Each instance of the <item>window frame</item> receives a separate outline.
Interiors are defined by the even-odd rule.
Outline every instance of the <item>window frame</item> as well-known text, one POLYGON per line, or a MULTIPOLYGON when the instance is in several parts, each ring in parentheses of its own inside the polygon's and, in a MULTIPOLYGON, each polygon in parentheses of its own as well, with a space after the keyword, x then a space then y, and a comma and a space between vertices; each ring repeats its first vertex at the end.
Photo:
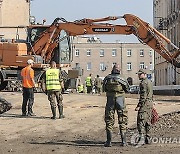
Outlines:
POLYGON ((112 49, 112 57, 116 57, 117 55, 117 49, 112 49))
POLYGON ((145 69, 145 62, 140 62, 139 68, 141 69, 145 69))
POLYGON ((132 55, 132 49, 127 49, 127 57, 131 57, 132 55), (129 55, 129 53, 130 53, 130 54, 129 55))
POLYGON ((140 57, 144 57, 144 49, 140 49, 140 53, 139 51, 140 57))
POLYGON ((86 67, 87 71, 88 71, 92 69, 92 65, 91 62, 88 62, 87 65, 87 69, 86 67))
POLYGON ((80 53, 79 49, 75 49, 75 56, 78 57, 79 57, 80 53), (77 53, 78 53, 78 54, 77 55, 77 53))
POLYGON ((99 69, 101 71, 105 71, 105 63, 104 62, 100 62, 99 69))
POLYGON ((149 65, 149 70, 153 71, 151 70, 153 70, 153 65, 151 61, 149 65))
POLYGON ((131 62, 127 62, 127 71, 131 71, 132 69, 132 63, 131 62))
POLYGON ((100 57, 104 57, 105 54, 104 49, 100 49, 100 57))
POLYGON ((87 49, 86 52, 87 57, 90 57, 91 55, 91 49, 87 49), (88 53, 89 53, 89 54, 88 55, 88 53))
POLYGON ((153 54, 153 50, 151 48, 149 51, 149 55, 151 58, 153 54))

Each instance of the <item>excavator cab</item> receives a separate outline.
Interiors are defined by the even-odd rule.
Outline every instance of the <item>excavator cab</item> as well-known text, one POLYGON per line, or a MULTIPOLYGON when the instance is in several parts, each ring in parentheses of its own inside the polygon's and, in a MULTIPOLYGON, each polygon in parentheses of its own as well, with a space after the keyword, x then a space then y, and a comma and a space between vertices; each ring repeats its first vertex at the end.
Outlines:
MULTIPOLYGON (((48 51, 52 50, 50 56, 47 52, 46 56, 49 56, 48 62, 46 61, 43 62, 46 63, 47 63, 53 60, 54 61, 58 64, 70 64, 71 60, 71 47, 70 38, 67 32, 63 30, 61 30, 56 40, 52 40, 49 44, 54 44, 46 51, 50 52, 48 51)), ((33 47, 40 39, 41 41, 42 35, 48 33, 48 28, 51 26, 39 25, 32 25, 34 26, 29 26, 28 29, 27 43, 28 51, 29 52, 31 51, 33 55, 42 55, 42 53, 41 52, 37 53, 34 50, 33 47), (34 52, 33 54, 33 50, 34 52)), ((45 47, 45 44, 41 44, 44 45, 45 47)), ((48 41, 47 39, 46 43, 48 41)))
POLYGON ((27 39, 28 46, 30 49, 30 46, 34 44, 38 39, 42 33, 43 32, 48 28, 48 26, 36 25, 32 25, 34 26, 29 26, 27 29, 28 34, 27 39))
MULTIPOLYGON (((33 56, 37 58, 42 60, 37 60, 38 61, 42 61, 44 65, 45 64, 49 64, 51 60, 52 61, 56 61, 57 67, 61 69, 61 73, 63 77, 65 85, 66 90, 69 84, 67 81, 68 81, 68 76, 67 72, 68 72, 71 60, 71 46, 70 37, 66 31, 62 29, 57 32, 53 32, 53 29, 51 32, 51 26, 39 25, 33 25, 28 27, 28 35, 27 40, 28 54, 33 56)), ((41 84, 41 88, 44 92, 45 89, 44 84, 44 73, 40 76, 41 84)), ((36 58, 35 60, 35 64, 36 62, 36 58)))

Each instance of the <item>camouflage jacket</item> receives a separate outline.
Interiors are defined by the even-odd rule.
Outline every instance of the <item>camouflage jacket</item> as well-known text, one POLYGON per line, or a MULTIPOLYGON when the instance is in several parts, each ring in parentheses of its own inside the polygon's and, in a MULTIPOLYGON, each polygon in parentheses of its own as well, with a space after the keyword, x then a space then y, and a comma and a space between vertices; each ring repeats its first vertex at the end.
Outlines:
POLYGON ((95 81, 94 86, 95 84, 95 86, 100 88, 102 86, 102 82, 103 82, 101 78, 96 78, 95 81))
POLYGON ((140 95, 139 102, 137 106, 138 107, 142 108, 146 108, 146 107, 148 108, 152 106, 153 96, 153 92, 152 83, 149 79, 145 78, 146 79, 142 79, 139 85, 140 89, 140 95))
POLYGON ((127 81, 121 77, 120 76, 119 74, 108 74, 110 75, 106 76, 103 82, 103 91, 105 91, 107 96, 115 96, 115 97, 119 96, 123 96, 125 92, 128 92, 129 90, 129 85, 127 81))

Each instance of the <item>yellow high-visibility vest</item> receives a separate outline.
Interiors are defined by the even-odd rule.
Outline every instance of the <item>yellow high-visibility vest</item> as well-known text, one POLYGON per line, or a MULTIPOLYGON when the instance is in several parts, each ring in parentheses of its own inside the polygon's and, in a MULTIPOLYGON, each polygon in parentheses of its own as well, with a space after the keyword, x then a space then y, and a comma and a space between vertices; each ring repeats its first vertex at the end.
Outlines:
POLYGON ((59 78, 59 69, 48 69, 46 72, 46 86, 47 90, 60 90, 61 88, 59 78))
POLYGON ((78 93, 83 92, 83 85, 79 85, 78 88, 78 92, 80 92, 78 93))
POLYGON ((87 77, 86 80, 86 86, 92 86, 91 83, 91 77, 87 77))

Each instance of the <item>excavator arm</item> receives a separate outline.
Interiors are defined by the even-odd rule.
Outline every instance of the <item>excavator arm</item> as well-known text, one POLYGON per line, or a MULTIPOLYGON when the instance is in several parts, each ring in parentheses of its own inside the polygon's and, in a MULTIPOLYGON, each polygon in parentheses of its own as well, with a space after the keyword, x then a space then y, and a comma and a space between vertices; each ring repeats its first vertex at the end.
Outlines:
POLYGON ((175 45, 167 38, 150 25, 139 18, 135 16, 130 14, 127 14, 123 16, 123 17, 128 25, 133 25, 134 29, 133 35, 134 34, 139 40, 139 41, 146 44, 156 51, 158 53, 169 62, 173 64, 176 67, 180 68, 180 63, 178 59, 178 57, 180 54, 180 49, 175 45), (165 44, 166 43, 170 45, 174 48, 174 52, 169 52, 165 44))
MULTIPOLYGON (((73 22, 68 22, 61 18, 56 18, 55 20, 49 28, 43 33, 41 35, 37 41, 35 43, 33 47, 34 53, 42 56, 45 58, 46 62, 50 60, 52 56, 54 48, 56 47, 59 41, 59 35, 62 30, 66 31, 67 32, 69 36, 86 35, 93 34, 116 34, 127 35, 134 34, 138 39, 141 43, 146 44, 156 51, 158 53, 169 62, 173 64, 176 67, 180 68, 180 62, 178 61, 178 57, 180 53, 180 51, 178 47, 174 45, 171 41, 147 23, 136 16, 130 14, 126 14, 123 16, 116 16, 97 19, 85 19, 77 20, 73 22), (122 19, 120 18, 124 18, 127 24, 128 25, 116 25, 108 23, 106 22, 108 21, 122 19), (170 44, 176 50, 173 52, 169 52, 167 48, 166 47, 165 43, 170 44)), ((68 37, 68 36, 64 36, 64 38, 68 37)))

